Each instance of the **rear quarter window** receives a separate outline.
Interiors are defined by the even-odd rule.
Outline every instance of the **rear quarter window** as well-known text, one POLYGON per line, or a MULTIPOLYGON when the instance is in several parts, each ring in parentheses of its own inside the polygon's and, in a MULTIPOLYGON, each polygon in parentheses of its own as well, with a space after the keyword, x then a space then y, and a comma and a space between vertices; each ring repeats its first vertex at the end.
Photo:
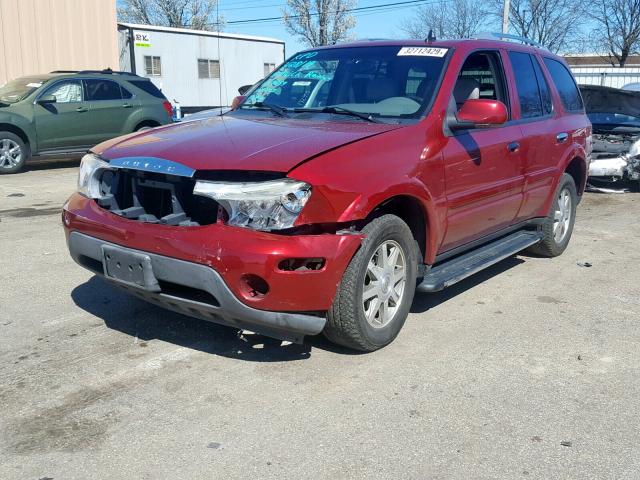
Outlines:
POLYGON ((570 111, 582 111, 584 107, 580 93, 572 75, 565 66, 560 62, 544 56, 544 62, 555 85, 560 97, 565 110, 570 111))
POLYGON ((165 95, 149 80, 129 80, 129 83, 136 87, 153 96, 162 99, 166 99, 165 95))

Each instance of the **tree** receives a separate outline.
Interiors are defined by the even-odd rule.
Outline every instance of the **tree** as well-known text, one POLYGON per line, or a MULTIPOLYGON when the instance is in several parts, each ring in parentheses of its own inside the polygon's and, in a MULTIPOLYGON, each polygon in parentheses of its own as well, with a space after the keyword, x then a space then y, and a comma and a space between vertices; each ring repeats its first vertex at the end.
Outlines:
POLYGON ((348 13, 355 5, 355 0, 287 0, 287 6, 283 11, 283 20, 287 29, 291 34, 299 37, 307 44, 312 47, 327 45, 332 45, 349 38, 349 33, 355 26, 355 18, 348 13))
MULTIPOLYGON (((543 45, 551 51, 556 52, 570 50, 571 42, 580 34, 585 22, 585 13, 580 0, 510 0, 509 23, 513 33, 535 41, 543 45)), ((503 0, 495 0, 496 11, 495 15, 502 17, 503 0)))
POLYGON ((606 52, 612 64, 617 63, 620 67, 624 67, 629 55, 637 52, 640 46, 640 0, 595 0, 590 9, 591 15, 598 27, 593 33, 594 46, 597 50, 606 52))
POLYGON ((202 30, 221 30, 221 20, 217 18, 217 0, 118 0, 118 15, 119 21, 134 23, 202 30))
POLYGON ((467 38, 474 36, 483 28, 487 26, 486 20, 486 12, 480 0, 440 0, 439 3, 425 5, 416 9, 412 18, 404 20, 400 27, 404 32, 412 38, 426 38, 431 29, 438 39, 467 38))

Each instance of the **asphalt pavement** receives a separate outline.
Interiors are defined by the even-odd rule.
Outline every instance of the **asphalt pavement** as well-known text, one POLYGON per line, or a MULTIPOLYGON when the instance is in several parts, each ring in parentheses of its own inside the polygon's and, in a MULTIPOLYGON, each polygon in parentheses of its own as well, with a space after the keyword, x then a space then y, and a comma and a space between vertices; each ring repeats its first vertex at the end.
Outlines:
POLYGON ((640 194, 587 194, 579 207, 575 233, 567 252, 553 260, 517 255, 439 294, 418 294, 404 328, 393 344, 373 354, 357 354, 333 346, 318 336, 301 345, 286 344, 257 335, 238 336, 234 330, 169 312, 124 294, 74 264, 67 252, 60 217, 60 207, 76 186, 77 160, 39 163, 23 173, 0 177, 0 479, 291 479, 640 479, 640 194))

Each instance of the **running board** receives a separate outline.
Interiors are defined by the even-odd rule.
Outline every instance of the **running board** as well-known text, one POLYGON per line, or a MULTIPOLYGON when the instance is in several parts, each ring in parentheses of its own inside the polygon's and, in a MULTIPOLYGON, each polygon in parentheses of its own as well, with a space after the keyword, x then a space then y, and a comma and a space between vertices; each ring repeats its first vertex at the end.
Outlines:
POLYGON ((456 283, 528 247, 537 243, 542 239, 537 231, 518 231, 475 249, 467 253, 446 261, 433 267, 426 272, 421 283, 416 287, 419 292, 436 292, 456 283))

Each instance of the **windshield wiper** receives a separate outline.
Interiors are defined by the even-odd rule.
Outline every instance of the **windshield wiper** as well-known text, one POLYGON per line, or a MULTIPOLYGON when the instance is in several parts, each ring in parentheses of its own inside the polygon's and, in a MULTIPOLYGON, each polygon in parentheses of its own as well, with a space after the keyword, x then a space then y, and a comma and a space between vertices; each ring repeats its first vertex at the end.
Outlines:
POLYGON ((297 108, 292 110, 297 113, 308 112, 331 113, 336 114, 340 114, 352 116, 374 123, 381 123, 377 120, 371 114, 355 111, 343 107, 337 106, 327 106, 320 109, 306 108, 297 108))
POLYGON ((242 105, 242 107, 252 107, 265 110, 269 110, 278 115, 278 116, 287 117, 286 109, 277 105, 272 104, 263 102, 253 102, 255 103, 242 105))

